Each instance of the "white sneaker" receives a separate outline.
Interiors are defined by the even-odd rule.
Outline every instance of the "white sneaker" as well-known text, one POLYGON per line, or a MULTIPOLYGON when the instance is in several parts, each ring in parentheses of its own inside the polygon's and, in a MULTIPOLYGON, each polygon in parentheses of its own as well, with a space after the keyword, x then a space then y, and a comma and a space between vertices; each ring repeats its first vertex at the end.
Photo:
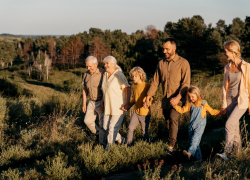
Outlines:
POLYGON ((226 154, 227 153, 220 153, 222 154, 218 153, 215 155, 218 156, 222 158, 223 160, 228 161, 229 160, 226 154))

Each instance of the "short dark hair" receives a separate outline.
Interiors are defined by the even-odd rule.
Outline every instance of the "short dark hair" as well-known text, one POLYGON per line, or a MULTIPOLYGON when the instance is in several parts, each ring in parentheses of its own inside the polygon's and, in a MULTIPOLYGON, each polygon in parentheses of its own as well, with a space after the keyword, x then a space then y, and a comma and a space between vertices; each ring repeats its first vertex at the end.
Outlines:
POLYGON ((175 39, 171 37, 168 38, 163 41, 163 44, 169 41, 170 43, 175 45, 176 47, 176 43, 177 44, 175 39))

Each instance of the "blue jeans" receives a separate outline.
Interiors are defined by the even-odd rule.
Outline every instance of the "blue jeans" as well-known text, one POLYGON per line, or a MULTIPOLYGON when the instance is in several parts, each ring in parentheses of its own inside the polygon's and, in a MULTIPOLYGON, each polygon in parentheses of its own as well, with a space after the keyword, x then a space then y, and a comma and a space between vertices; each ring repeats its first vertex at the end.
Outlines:
POLYGON ((196 157, 198 159, 202 159, 202 156, 199 144, 200 144, 201 138, 203 134, 205 127, 206 124, 202 124, 194 128, 193 127, 189 127, 189 134, 190 146, 188 150, 188 152, 192 154, 192 156, 196 157))

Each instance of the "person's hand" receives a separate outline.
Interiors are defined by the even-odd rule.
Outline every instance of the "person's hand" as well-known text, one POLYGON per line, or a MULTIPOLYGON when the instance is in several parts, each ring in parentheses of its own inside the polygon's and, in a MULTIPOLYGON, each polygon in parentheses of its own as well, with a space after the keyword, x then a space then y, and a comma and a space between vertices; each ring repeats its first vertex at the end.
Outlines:
POLYGON ((175 106, 173 102, 171 100, 170 102, 171 106, 174 107, 175 106))
POLYGON ((173 107, 178 105, 178 104, 180 100, 180 99, 176 97, 172 97, 174 98, 171 98, 170 102, 173 107))
POLYGON ((227 114, 226 113, 226 108, 221 108, 220 114, 223 115, 227 114))
POLYGON ((150 101, 149 102, 150 97, 147 97, 144 103, 143 102, 143 107, 147 109, 149 107, 150 101))
POLYGON ((86 112, 86 103, 83 103, 83 105, 82 109, 85 114, 86 112))
POLYGON ((122 105, 122 109, 123 111, 127 111, 131 108, 130 103, 125 103, 127 104, 122 105))

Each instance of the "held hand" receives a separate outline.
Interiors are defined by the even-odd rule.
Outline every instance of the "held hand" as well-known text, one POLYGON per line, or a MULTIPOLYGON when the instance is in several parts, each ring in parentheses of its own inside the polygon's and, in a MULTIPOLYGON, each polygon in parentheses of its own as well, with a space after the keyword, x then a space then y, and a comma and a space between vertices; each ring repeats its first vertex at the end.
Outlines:
POLYGON ((227 114, 226 113, 226 108, 221 108, 220 114, 223 115, 227 114))
POLYGON ((171 106, 174 107, 175 106, 173 102, 171 100, 170 102, 171 106))
POLYGON ((86 104, 83 104, 83 105, 82 109, 85 114, 86 112, 86 104))
POLYGON ((175 97, 171 99, 170 102, 173 107, 178 105, 178 104, 180 100, 179 98, 175 97))
POLYGON ((128 111, 131 107, 129 103, 125 103, 127 104, 122 105, 122 110, 124 111, 128 111))
POLYGON ((150 101, 149 103, 149 99, 148 96, 143 104, 143 107, 147 109, 149 107, 150 101))

